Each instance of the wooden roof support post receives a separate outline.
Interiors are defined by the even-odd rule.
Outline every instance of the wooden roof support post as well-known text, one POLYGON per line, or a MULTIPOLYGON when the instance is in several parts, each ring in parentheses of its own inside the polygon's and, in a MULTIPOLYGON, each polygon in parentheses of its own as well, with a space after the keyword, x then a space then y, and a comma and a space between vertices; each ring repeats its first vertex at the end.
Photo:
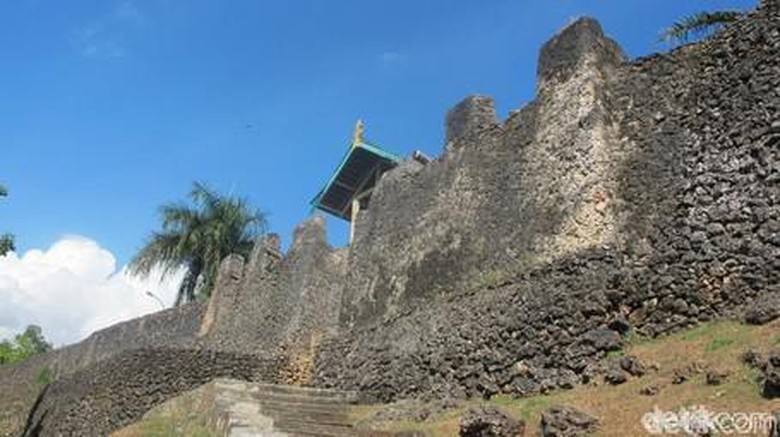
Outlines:
POLYGON ((355 197, 352 201, 351 213, 350 228, 350 237, 349 241, 351 246, 353 241, 355 232, 356 221, 360 208, 360 199, 355 197))

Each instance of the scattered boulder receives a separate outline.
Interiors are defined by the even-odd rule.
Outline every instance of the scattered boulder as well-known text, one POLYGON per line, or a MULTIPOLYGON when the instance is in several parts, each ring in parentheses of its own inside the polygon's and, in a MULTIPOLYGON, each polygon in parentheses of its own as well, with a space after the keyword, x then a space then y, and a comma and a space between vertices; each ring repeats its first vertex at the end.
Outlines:
POLYGON ((685 366, 686 367, 676 369, 673 371, 672 384, 681 384, 686 381, 687 381, 694 375, 701 374, 706 370, 707 366, 703 363, 698 361, 685 366))
POLYGON ((625 317, 621 315, 616 317, 608 323, 608 327, 612 330, 616 331, 624 335, 628 333, 631 329, 631 325, 629 321, 625 317))
POLYGON ((497 408, 492 406, 483 405, 469 408, 463 415, 460 421, 459 437, 519 437, 524 434, 525 424, 523 421, 512 418, 497 408))
POLYGON ((762 393, 764 397, 771 399, 780 397, 780 350, 776 350, 769 355, 764 373, 763 389, 762 393))
POLYGON ((582 382, 585 384, 590 384, 596 386, 598 386, 600 382, 599 376, 600 376, 606 373, 607 367, 606 362, 601 361, 599 362, 593 362, 586 365, 581 374, 582 382))
POLYGON ((757 369, 763 372, 767 364, 762 354, 755 350, 751 349, 746 351, 742 354, 742 361, 747 365, 752 368, 757 369))
POLYGON ((682 371, 684 370, 676 369, 673 374, 672 381, 671 379, 672 384, 678 385, 683 383, 687 381, 689 379, 689 375, 686 372, 682 371))
POLYGON ((714 385, 714 386, 723 384, 728 378, 730 374, 727 370, 711 370, 706 373, 706 384, 709 385, 714 385))
POLYGON ((747 308, 744 315, 744 321, 749 324, 756 325, 762 325, 770 322, 776 319, 780 318, 780 293, 774 292, 765 292, 753 301, 747 308))
POLYGON ((543 437, 576 437, 589 435, 597 430, 598 426, 598 419, 586 413, 570 407, 564 406, 552 406, 542 414, 541 423, 541 433, 543 437))
POLYGON ((390 404, 370 417, 372 421, 403 421, 422 422, 450 410, 456 408, 460 405, 455 399, 448 398, 434 400, 429 402, 423 402, 415 400, 410 400, 390 404))
POLYGON ((612 385, 617 385, 625 383, 627 379, 626 373, 620 368, 612 368, 605 374, 604 378, 605 382, 606 382, 612 385))
POLYGON ((659 394, 660 392, 660 388, 656 385, 649 385, 651 386, 646 386, 640 389, 639 394, 640 394, 644 396, 655 396, 659 394))
POLYGON ((526 397, 531 396, 540 392, 541 391, 541 387, 538 381, 532 377, 517 377, 513 379, 510 385, 510 389, 512 393, 516 396, 521 397, 526 397))
POLYGON ((620 359, 619 364, 622 369, 631 375, 637 377, 643 376, 646 372, 646 367, 636 356, 630 355, 629 356, 625 356, 620 359))
POLYGON ((569 369, 564 369, 560 371, 556 382, 558 387, 564 389, 572 389, 580 383, 580 377, 575 372, 569 369))
POLYGON ((604 328, 600 328, 598 329, 594 329, 583 334, 582 338, 584 342, 591 345, 596 349, 600 351, 612 351, 619 350, 622 346, 622 342, 619 333, 613 330, 604 328))

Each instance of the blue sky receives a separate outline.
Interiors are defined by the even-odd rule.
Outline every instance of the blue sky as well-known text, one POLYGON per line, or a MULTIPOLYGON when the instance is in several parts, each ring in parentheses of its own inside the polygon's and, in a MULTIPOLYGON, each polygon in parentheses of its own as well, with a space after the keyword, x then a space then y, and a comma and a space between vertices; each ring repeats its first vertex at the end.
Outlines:
MULTIPOLYGON (((537 52, 541 44, 575 16, 593 15, 632 57, 665 48, 654 44, 661 29, 680 16, 704 9, 754 7, 755 1, 729 0, 698 1, 554 0, 427 1, 251 0, 11 0, 0 2, 0 181, 10 189, 12 196, 0 202, 0 230, 16 233, 19 252, 47 248, 68 234, 88 237, 113 254, 121 267, 158 224, 157 208, 162 203, 183 198, 194 180, 202 180, 223 191, 243 195, 269 214, 270 228, 288 244, 293 227, 310 213, 308 204, 343 155, 356 118, 364 119, 369 139, 401 154, 418 148, 433 156, 442 150, 444 112, 472 92, 494 96, 502 116, 533 98, 537 52)), ((331 220, 332 242, 343 245, 347 227, 331 220)))

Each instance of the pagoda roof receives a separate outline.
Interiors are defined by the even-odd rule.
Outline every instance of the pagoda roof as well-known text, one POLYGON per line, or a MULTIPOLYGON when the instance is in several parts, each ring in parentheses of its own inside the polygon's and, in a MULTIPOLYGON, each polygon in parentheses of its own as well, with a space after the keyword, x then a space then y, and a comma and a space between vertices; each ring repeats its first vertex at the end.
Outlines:
POLYGON ((352 200, 373 187, 380 174, 396 166, 403 158, 399 155, 389 152, 358 137, 351 145, 332 176, 324 187, 311 202, 313 208, 319 209, 351 222, 352 200))

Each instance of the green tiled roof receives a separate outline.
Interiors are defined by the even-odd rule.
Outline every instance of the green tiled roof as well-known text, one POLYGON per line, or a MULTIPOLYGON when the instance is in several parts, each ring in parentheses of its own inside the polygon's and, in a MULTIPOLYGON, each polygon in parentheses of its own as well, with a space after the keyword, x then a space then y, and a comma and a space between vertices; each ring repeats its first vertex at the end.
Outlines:
POLYGON ((311 202, 313 208, 322 210, 348 221, 351 220, 351 206, 352 200, 357 194, 373 187, 373 181, 368 180, 374 175, 374 171, 384 172, 394 167, 402 160, 401 156, 387 151, 366 141, 361 141, 351 145, 334 173, 324 187, 311 202))

